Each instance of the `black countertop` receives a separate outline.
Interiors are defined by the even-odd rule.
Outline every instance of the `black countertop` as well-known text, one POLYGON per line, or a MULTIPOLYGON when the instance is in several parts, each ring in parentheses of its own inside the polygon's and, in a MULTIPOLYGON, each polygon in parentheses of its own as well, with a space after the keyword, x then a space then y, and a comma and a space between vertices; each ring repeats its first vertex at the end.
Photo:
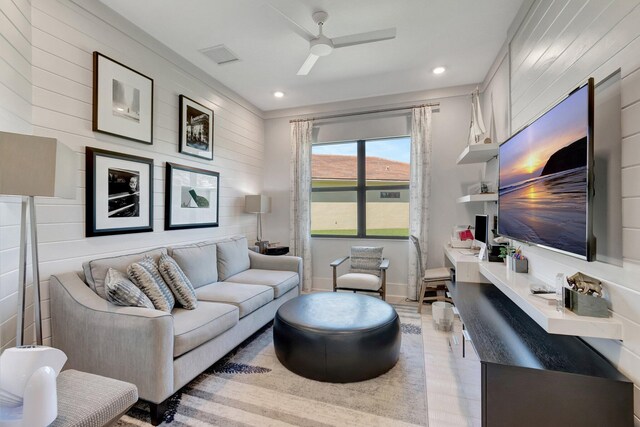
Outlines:
POLYGON ((448 284, 450 292, 479 357, 482 362, 536 369, 557 371, 599 377, 619 381, 630 381, 623 375, 601 355, 577 337, 547 333, 511 300, 492 284, 465 283, 459 282, 448 284))

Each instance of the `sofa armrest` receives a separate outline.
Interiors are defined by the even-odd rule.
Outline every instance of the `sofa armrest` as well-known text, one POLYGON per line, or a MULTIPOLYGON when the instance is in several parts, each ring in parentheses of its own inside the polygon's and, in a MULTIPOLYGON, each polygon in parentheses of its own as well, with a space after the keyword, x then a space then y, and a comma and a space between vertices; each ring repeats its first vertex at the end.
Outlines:
POLYGON ((173 348, 174 344, 173 317, 168 313, 152 309, 116 306, 98 296, 84 283, 76 273, 67 273, 50 277, 51 322, 53 346, 65 352, 68 358, 66 367, 134 383, 137 387, 140 398, 159 404, 173 393, 173 348))
POLYGON ((250 264, 250 268, 255 269, 290 271, 298 273, 299 277, 299 286, 302 286, 303 272, 303 265, 301 257, 293 256, 270 256, 249 251, 250 264))

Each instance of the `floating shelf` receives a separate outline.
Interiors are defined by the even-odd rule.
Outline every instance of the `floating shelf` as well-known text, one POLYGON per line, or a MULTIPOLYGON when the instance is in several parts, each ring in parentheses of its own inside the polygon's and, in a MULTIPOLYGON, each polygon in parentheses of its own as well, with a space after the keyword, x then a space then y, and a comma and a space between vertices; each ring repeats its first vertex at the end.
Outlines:
POLYGON ((498 202, 498 193, 487 193, 485 194, 480 194, 466 195, 461 197, 457 199, 457 203, 483 202, 498 202))
POLYGON ((493 143, 489 144, 476 144, 467 146, 457 159, 457 164, 470 164, 487 162, 498 155, 499 145, 498 143, 493 143))
POLYGON ((586 316, 580 316, 568 310, 561 312, 557 311, 554 305, 550 305, 545 299, 535 296, 530 293, 531 284, 542 284, 543 282, 526 273, 516 273, 507 269, 503 263, 480 262, 479 271, 548 333, 566 335, 623 340, 623 330, 622 323, 613 317, 601 318, 586 316))

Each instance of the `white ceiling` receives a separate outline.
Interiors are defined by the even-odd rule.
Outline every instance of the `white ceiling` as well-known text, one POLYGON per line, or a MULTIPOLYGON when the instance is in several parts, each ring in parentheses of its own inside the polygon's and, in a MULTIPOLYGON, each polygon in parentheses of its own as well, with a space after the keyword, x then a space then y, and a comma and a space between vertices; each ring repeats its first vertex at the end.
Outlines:
POLYGON ((100 0, 105 4, 264 111, 467 84, 482 81, 505 39, 507 30, 523 0, 190 0, 156 0, 152 1, 100 0), (292 31, 267 3, 276 7, 312 33, 317 34, 317 27, 311 17, 313 11, 324 10, 330 14, 323 31, 329 38, 393 27, 397 28, 397 39, 333 50, 329 56, 320 58, 308 76, 295 75, 308 54, 308 42, 292 31), (218 65, 200 53, 200 49, 223 44, 242 59, 233 63, 218 65), (435 76, 430 70, 441 65, 448 69, 443 75, 435 76), (278 90, 285 92, 285 98, 276 99, 272 93, 278 90))

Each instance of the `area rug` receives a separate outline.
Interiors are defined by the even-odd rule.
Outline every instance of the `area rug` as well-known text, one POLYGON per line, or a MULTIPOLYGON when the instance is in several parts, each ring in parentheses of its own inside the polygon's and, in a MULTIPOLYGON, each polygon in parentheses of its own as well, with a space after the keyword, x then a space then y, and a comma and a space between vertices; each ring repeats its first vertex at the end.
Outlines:
MULTIPOLYGON (((426 426, 428 422, 423 343, 420 318, 413 307, 396 306, 401 319, 402 339, 400 359, 396 366, 384 375, 371 380, 346 384, 325 383, 307 379, 292 373, 282 366, 277 359, 273 346, 271 324, 260 330, 228 355, 191 382, 173 397, 163 425, 175 427, 188 426, 308 426, 312 427, 331 426, 426 426)), ((119 420, 117 426, 149 426, 149 416, 145 404, 138 404, 119 420)))

